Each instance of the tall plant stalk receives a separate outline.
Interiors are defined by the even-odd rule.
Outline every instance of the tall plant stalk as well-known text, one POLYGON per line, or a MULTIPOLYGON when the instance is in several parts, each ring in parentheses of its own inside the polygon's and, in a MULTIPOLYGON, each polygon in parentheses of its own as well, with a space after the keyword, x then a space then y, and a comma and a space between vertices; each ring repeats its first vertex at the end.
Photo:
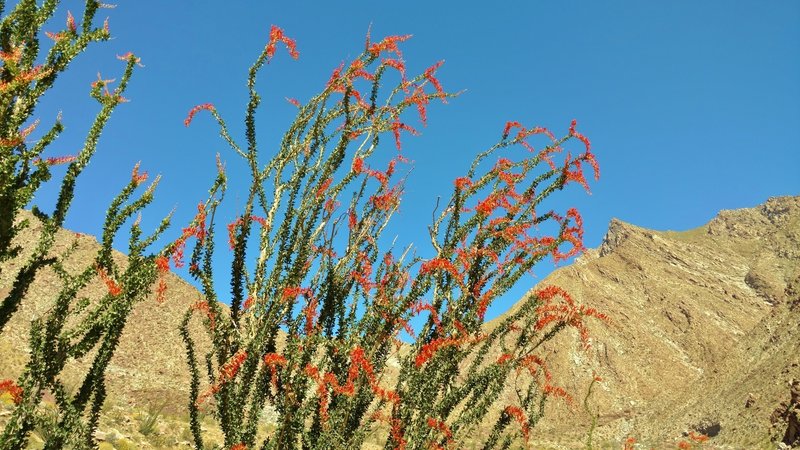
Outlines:
POLYGON ((528 439, 548 397, 570 397, 553 382, 545 361, 536 354, 541 345, 567 326, 578 328, 586 344, 585 317, 606 318, 593 309, 581 306, 559 287, 549 287, 532 294, 491 331, 483 328, 486 309, 543 258, 565 259, 583 251, 582 217, 574 208, 562 213, 542 209, 545 198, 574 182, 589 190, 583 170, 587 164, 598 178, 599 170, 587 138, 577 131, 575 121, 561 139, 546 129, 508 121, 497 143, 477 156, 466 175, 455 179, 452 193, 429 227, 432 257, 420 258, 410 248, 396 249, 381 237, 400 204, 404 181, 395 175, 407 160, 400 151, 402 137, 418 133, 409 123, 415 114, 424 126, 428 104, 454 97, 443 89, 436 75, 440 62, 416 76, 408 75, 399 45, 410 36, 392 36, 367 44, 363 53, 334 71, 323 91, 298 107, 298 114, 268 162, 261 164, 256 136, 256 114, 260 101, 255 79, 281 43, 297 58, 295 42, 273 25, 268 43, 249 71, 244 143, 239 144, 214 106, 206 103, 189 111, 187 127, 201 109, 211 113, 229 147, 247 163, 251 182, 243 210, 227 227, 232 260, 228 308, 223 308, 213 272, 217 211, 226 188, 226 174, 221 168, 211 195, 171 250, 178 261, 189 238, 196 240, 188 270, 202 287, 204 299, 188 310, 182 328, 192 380, 189 407, 195 448, 202 449, 204 441, 198 419, 200 407, 211 409, 225 437, 224 448, 359 448, 368 439, 380 436, 386 448, 446 448, 471 439, 479 448, 506 448, 518 439, 528 439), (202 313, 213 346, 201 363, 188 323, 193 313, 202 313), (268 405, 278 413, 274 431, 259 434, 259 420, 268 405), (569 141, 578 141, 583 148, 575 156, 564 150, 569 141), (418 333, 409 324, 415 316, 424 316, 418 333), (397 337, 405 330, 414 341, 406 346, 397 337), (540 235, 547 223, 555 224, 553 236, 540 235), (546 144, 536 150, 532 141, 538 135, 546 144), (393 152, 395 156, 380 158, 380 152, 393 152))
MULTIPOLYGON (((168 226, 169 218, 164 219, 151 236, 144 236, 135 216, 152 201, 158 178, 137 196, 136 189, 148 178, 135 167, 127 184, 112 202, 105 219, 101 247, 96 256, 82 267, 70 268, 66 263, 77 247, 77 240, 63 254, 52 251, 56 233, 63 224, 73 199, 76 181, 97 149, 100 136, 116 107, 126 101, 123 95, 139 59, 131 53, 120 57, 126 64, 118 85, 110 90, 111 80, 98 79, 91 84, 90 94, 101 106, 88 131, 82 149, 75 155, 44 156, 64 129, 61 116, 36 141, 28 142, 40 121, 32 119, 43 94, 53 87, 56 79, 90 43, 109 39, 108 21, 97 28, 93 23, 101 2, 87 0, 82 14, 77 18, 67 11, 64 29, 56 32, 41 30, 45 23, 55 15, 59 0, 45 0, 40 6, 35 0, 22 0, 0 20, 0 224, 0 263, 21 257, 20 232, 30 225, 29 220, 20 220, 20 211, 35 200, 35 193, 51 178, 50 166, 69 163, 52 212, 48 213, 34 205, 33 213, 42 226, 34 249, 14 275, 11 286, 2 286, 5 295, 0 304, 0 332, 6 326, 23 301, 50 302, 50 309, 30 324, 30 357, 19 380, 0 380, 1 390, 12 392, 16 406, 0 437, 0 450, 26 448, 31 431, 36 424, 51 424, 43 447, 47 449, 95 448, 94 435, 106 395, 105 373, 132 307, 149 293, 159 274, 159 256, 144 252, 168 226), (59 375, 71 360, 92 360, 75 395, 69 395, 59 375), (51 299, 29 299, 29 288, 45 266, 55 274, 59 285, 51 299), (112 246, 118 232, 127 222, 131 222, 127 267, 119 267, 112 258, 112 246), (105 285, 106 293, 99 298, 87 298, 84 289, 91 283, 105 285), (55 412, 43 410, 42 399, 46 391, 55 397, 55 412), (53 43, 44 55, 40 34, 53 43)), ((5 11, 5 2, 0 1, 0 11, 5 11)))

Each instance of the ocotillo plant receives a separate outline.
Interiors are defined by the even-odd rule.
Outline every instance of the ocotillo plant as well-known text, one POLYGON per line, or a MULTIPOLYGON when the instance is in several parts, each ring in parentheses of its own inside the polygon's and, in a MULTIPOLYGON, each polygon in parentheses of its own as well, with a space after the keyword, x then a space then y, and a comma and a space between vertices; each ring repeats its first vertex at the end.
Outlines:
MULTIPOLYGON (((62 181, 58 199, 52 214, 46 214, 37 207, 32 210, 45 224, 35 252, 16 276, 11 293, 4 297, 0 306, 0 331, 17 308, 37 270, 52 261, 47 256, 56 229, 62 226, 71 203, 76 180, 96 150, 98 138, 116 106, 126 100, 122 96, 132 72, 135 62, 132 58, 118 86, 113 92, 108 90, 106 79, 93 82, 91 93, 102 105, 87 135, 84 146, 78 154, 43 157, 46 149, 58 138, 64 128, 60 114, 49 129, 31 146, 26 140, 40 124, 40 119, 32 120, 37 105, 44 94, 52 88, 57 78, 91 42, 108 40, 110 36, 107 21, 99 28, 93 26, 94 17, 101 5, 98 1, 87 1, 80 28, 72 12, 67 12, 65 29, 57 32, 46 31, 45 35, 53 41, 42 64, 35 65, 43 46, 39 39, 43 24, 54 15, 59 1, 49 1, 40 6, 34 1, 25 0, 18 3, 0 22, 0 139, 0 211, 0 263, 18 255, 20 247, 12 242, 20 230, 28 226, 26 221, 17 221, 18 212, 32 201, 37 190, 51 178, 49 166, 70 163, 67 173, 62 181)), ((0 2, 0 10, 4 10, 5 2, 0 2)))
MULTIPOLYGON (((101 248, 93 261, 76 269, 65 264, 77 245, 77 241, 62 255, 52 251, 57 230, 62 226, 72 201, 76 180, 96 150, 100 135, 115 108, 125 100, 123 94, 139 59, 131 54, 119 57, 127 63, 117 88, 109 90, 110 80, 99 79, 91 83, 90 95, 99 102, 100 108, 77 155, 45 156, 48 149, 64 129, 61 117, 33 143, 28 142, 40 120, 31 121, 41 96, 53 86, 57 77, 91 42, 107 40, 110 36, 107 22, 98 28, 93 24, 100 2, 88 0, 80 21, 67 11, 65 29, 56 32, 44 31, 46 38, 53 41, 41 64, 35 65, 44 46, 39 37, 45 23, 54 16, 59 1, 47 0, 40 7, 34 0, 22 0, 0 21, 0 165, 0 262, 23 256, 17 239, 21 231, 30 225, 27 220, 18 220, 19 211, 33 200, 38 189, 50 179, 50 165, 69 163, 53 212, 49 214, 35 206, 33 212, 42 225, 36 246, 14 276, 0 307, 0 332, 26 297, 29 288, 42 268, 49 267, 60 282, 47 312, 31 323, 29 361, 18 381, 0 380, 0 389, 12 392, 17 405, 0 438, 0 449, 23 449, 34 426, 45 419, 53 422, 52 414, 44 416, 39 405, 46 390, 53 394, 57 409, 56 427, 49 434, 43 447, 50 449, 95 447, 93 436, 105 397, 104 375, 132 306, 149 293, 158 273, 155 255, 145 255, 144 251, 169 224, 166 218, 152 236, 144 237, 136 219, 130 227, 129 267, 119 268, 112 258, 112 245, 119 229, 151 201, 157 182, 153 183, 136 199, 135 189, 148 178, 135 167, 130 180, 111 204, 105 219, 101 248), (91 366, 73 397, 68 395, 59 377, 69 360, 91 358, 91 366), (92 281, 104 283, 108 290, 102 298, 89 299, 83 289, 92 281)), ((0 11, 4 10, 5 2, 0 1, 0 11)), ((38 305, 47 300, 35 299, 38 305)))
POLYGON ((416 114, 424 126, 428 104, 450 98, 437 78, 438 63, 416 76, 408 75, 399 45, 410 36, 391 36, 374 43, 368 37, 364 53, 335 69, 323 91, 304 104, 293 100, 299 111, 273 156, 262 167, 256 137, 256 112, 261 100, 255 86, 256 76, 273 57, 278 45, 284 45, 293 57, 299 56, 294 41, 273 25, 268 43, 249 71, 244 146, 237 143, 216 107, 207 103, 191 109, 185 123, 188 127, 198 111, 207 110, 217 121, 222 137, 247 164, 252 182, 241 214, 227 226, 231 253, 230 308, 224 308, 214 284, 215 218, 227 180, 221 166, 209 201, 201 205, 197 216, 176 242, 172 256, 179 265, 188 239, 196 238, 188 270, 203 287, 204 299, 187 312, 182 328, 192 380, 189 407, 195 449, 204 447, 197 409, 211 408, 225 436, 224 448, 357 448, 374 435, 381 436, 386 448, 450 448, 469 440, 485 448, 507 448, 515 439, 528 438, 547 397, 569 395, 554 384, 545 362, 535 351, 565 326, 577 327, 586 343, 585 316, 605 317, 593 309, 577 305, 565 291, 553 286, 534 293, 492 330, 482 328, 487 307, 548 254, 558 261, 583 251, 581 215, 573 208, 563 213, 542 210, 543 199, 573 182, 588 188, 583 169, 587 164, 600 176, 589 140, 572 125, 561 139, 546 129, 508 121, 497 143, 477 156, 466 175, 455 179, 451 196, 428 229, 434 254, 428 258, 417 257, 410 249, 385 248, 381 237, 402 200, 403 180, 395 181, 399 165, 408 162, 400 151, 403 134, 417 134, 409 122, 416 114), (201 313, 213 345, 201 364, 187 323, 195 312, 201 313), (277 413, 274 431, 259 435, 258 422, 268 405, 277 413), (425 323, 416 334, 408 321, 421 314, 425 323), (378 152, 394 152, 387 165, 376 163, 378 152), (564 150, 569 141, 577 141, 582 149, 575 155, 564 150), (536 236, 550 222, 557 230, 553 236, 536 236), (405 329, 415 340, 408 346, 397 337, 405 329), (547 144, 537 149, 532 141, 537 136, 547 144), (386 90, 382 84, 394 78, 400 81, 386 90), (201 390, 201 371, 209 386, 201 390), (490 420, 482 435, 474 431, 490 420), (393 381, 391 365, 400 366, 393 381))

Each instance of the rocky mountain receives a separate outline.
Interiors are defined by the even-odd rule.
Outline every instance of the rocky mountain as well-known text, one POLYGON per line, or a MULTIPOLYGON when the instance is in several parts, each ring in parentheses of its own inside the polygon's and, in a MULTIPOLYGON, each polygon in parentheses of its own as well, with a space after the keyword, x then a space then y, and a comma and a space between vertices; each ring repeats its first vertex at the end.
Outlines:
MULTIPOLYGON (((593 444, 609 443, 616 447, 629 436, 647 448, 672 448, 690 432, 707 434, 713 447, 751 448, 784 436, 787 425, 775 411, 790 400, 790 381, 800 376, 800 197, 778 197, 755 208, 721 212, 710 223, 690 231, 651 231, 614 219, 601 245, 545 278, 537 287, 554 284, 566 289, 578 302, 597 308, 611 318, 609 323, 588 320, 592 346, 584 351, 574 330, 566 330, 547 346, 543 355, 551 367, 555 384, 565 387, 576 401, 571 405, 556 399, 548 403, 546 416, 536 427, 535 448, 584 448, 594 416, 593 444), (600 377, 586 400, 587 389, 595 375, 600 377)), ((106 434, 110 428, 140 447, 179 447, 188 437, 182 415, 187 383, 182 344, 176 330, 185 309, 200 295, 187 283, 172 275, 169 281, 170 300, 161 306, 150 298, 136 307, 109 372, 110 408, 100 425, 106 434), (140 432, 143 421, 154 414, 160 417, 155 432, 159 440, 140 432)), ((18 377, 26 359, 27 323, 48 307, 45 303, 27 301, 0 337, 0 379, 18 377)), ((96 249, 94 238, 62 230, 56 242, 62 249, 76 241, 80 249, 74 253, 91 259, 96 249)), ((31 298, 44 298, 50 287, 46 273, 31 291, 31 298)), ((0 298, 8 288, 10 271, 4 268, 0 274, 0 298)), ((0 427, 4 414, 0 403, 0 427)))
POLYGON ((546 357, 564 386, 579 400, 576 407, 553 403, 538 429, 545 435, 585 441, 592 420, 581 404, 594 373, 602 377, 588 400, 589 411, 598 416, 594 442, 619 442, 629 437, 658 448, 674 444, 690 432, 711 436, 710 443, 747 449, 770 440, 770 433, 782 433, 781 424, 772 427, 770 417, 782 400, 789 400, 789 381, 800 377, 800 197, 773 198, 755 208, 721 212, 708 225, 682 232, 648 230, 614 219, 599 249, 589 251, 572 265, 556 271, 539 284, 561 286, 581 302, 592 306, 611 316, 611 323, 588 322, 593 345, 588 352, 579 347, 576 333, 564 333, 548 346, 546 357))
MULTIPOLYGON (((186 310, 199 299, 200 294, 194 287, 171 272, 166 278, 170 300, 159 304, 153 294, 134 308, 124 330, 117 350, 107 371, 108 397, 100 429, 113 430, 110 436, 117 436, 115 448, 140 448, 163 448, 188 439, 190 434, 180 437, 186 426, 184 416, 187 408, 189 376, 178 327, 186 310), (146 436, 138 430, 151 414, 159 417, 159 422, 155 432, 146 436), (138 440, 124 439, 133 435, 138 436, 138 440), (167 439, 159 439, 159 433, 167 439)), ((28 360, 28 343, 29 323, 45 314, 60 286, 59 278, 48 267, 39 272, 26 297, 0 336, 0 379, 18 379, 28 360)), ((75 273, 94 260, 100 247, 95 237, 66 230, 59 230, 51 254, 60 255, 69 250, 71 256, 64 260, 66 269, 75 273)), ((23 243, 23 253, 16 258, 0 266, 0 298, 5 298, 13 281, 13 277, 32 251, 42 225, 31 213, 24 212, 22 218, 30 220, 31 226, 18 235, 18 241, 23 243)), ((91 360, 68 363, 61 379, 68 390, 77 390, 91 360)), ((0 396, 0 428, 3 427, 12 407, 10 399, 0 396)), ((106 288, 99 282, 87 287, 81 294, 89 298, 99 298, 106 288)), ((116 263, 123 269, 127 264, 125 255, 115 251, 113 255, 116 263)), ((204 337, 199 320, 193 320, 194 336, 204 337)), ((35 434, 32 440, 34 449, 38 447, 35 434)), ((45 395, 45 403, 53 399, 45 395)))

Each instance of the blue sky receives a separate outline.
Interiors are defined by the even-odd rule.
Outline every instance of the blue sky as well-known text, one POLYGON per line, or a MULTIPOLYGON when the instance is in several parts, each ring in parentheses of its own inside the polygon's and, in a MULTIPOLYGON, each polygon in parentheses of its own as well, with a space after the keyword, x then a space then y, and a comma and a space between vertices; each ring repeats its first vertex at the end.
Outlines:
MULTIPOLYGON (((685 230, 705 224, 718 210, 755 206, 771 196, 800 194, 800 154, 796 138, 800 127, 800 1, 610 1, 508 2, 504 7, 489 7, 489 2, 301 2, 229 1, 163 1, 119 1, 116 9, 100 11, 100 21, 108 14, 113 41, 95 45, 77 60, 36 112, 46 125, 62 110, 67 130, 46 156, 69 154, 79 149, 97 106, 87 92, 98 71, 106 78, 119 77, 124 64, 114 57, 133 50, 146 66, 136 71, 126 96, 132 101, 118 107, 102 137, 97 155, 80 179, 66 227, 98 235, 105 207, 127 180, 134 163, 142 160, 142 169, 163 176, 154 206, 146 211, 144 224, 153 223, 176 206, 175 225, 187 224, 214 177, 214 154, 221 152, 233 181, 228 198, 232 209, 243 202, 245 168, 227 148, 209 117, 201 114, 189 129, 182 125, 188 109, 199 103, 212 102, 239 136, 246 99, 245 73, 268 39, 270 24, 278 25, 299 44, 300 60, 292 61, 282 49, 258 79, 264 102, 258 116, 262 157, 264 161, 296 111, 283 97, 306 99, 321 89, 335 67, 360 53, 370 23, 375 40, 387 35, 414 34, 402 48, 412 73, 445 59, 438 76, 447 90, 467 92, 445 105, 433 104, 422 136, 404 139, 404 153, 415 163, 393 231, 403 242, 426 243, 425 232, 437 195, 449 195, 454 178, 463 174, 474 155, 496 142, 507 120, 545 126, 562 136, 573 117, 592 142, 603 174, 588 196, 579 187, 555 196, 549 205, 562 211, 574 205, 584 214, 587 247, 598 246, 612 216, 651 229, 685 230)), ((499 301, 491 311, 504 310, 552 269, 550 263, 537 266, 536 275, 499 301)), ((63 27, 66 10, 82 11, 82 2, 66 1, 51 25, 54 31, 63 27)), ((44 190, 35 203, 51 209, 52 196, 44 190)))

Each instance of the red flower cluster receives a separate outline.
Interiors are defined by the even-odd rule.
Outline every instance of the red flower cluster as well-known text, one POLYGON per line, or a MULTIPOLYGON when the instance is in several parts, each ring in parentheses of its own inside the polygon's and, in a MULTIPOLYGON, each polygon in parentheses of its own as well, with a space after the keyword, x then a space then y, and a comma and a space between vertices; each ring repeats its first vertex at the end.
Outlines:
MULTIPOLYGON (((232 222, 227 225, 228 235, 228 243, 231 250, 235 248, 236 242, 236 231, 241 228, 244 222, 243 218, 239 217, 236 221, 232 222)), ((266 227, 266 219, 255 215, 251 215, 250 218, 251 221, 259 223, 262 227, 266 227)))
POLYGON ((405 124, 398 121, 396 121, 391 124, 391 129, 393 133, 398 151, 401 150, 400 133, 401 129, 402 130, 406 131, 415 136, 419 134, 419 132, 413 128, 405 124))
POLYGON ((411 35, 405 35, 399 36, 389 36, 377 43, 371 44, 367 43, 368 50, 374 57, 378 57, 383 52, 396 54, 398 58, 402 59, 402 53, 397 44, 400 42, 406 41, 412 37, 411 35))
POLYGON ((526 369, 531 376, 536 376, 539 372, 540 367, 547 383, 552 382, 552 375, 545 361, 540 357, 536 355, 528 355, 517 361, 517 371, 518 373, 526 369))
POLYGON ((13 402, 18 406, 22 401, 23 393, 24 393, 22 388, 16 385, 15 381, 8 379, 4 380, 0 380, 0 394, 7 392, 11 395, 13 402))
MULTIPOLYGON (((49 166, 64 164, 74 162, 77 158, 74 156, 62 156, 60 157, 49 157, 44 160, 44 163, 49 166)), ((33 161, 36 163, 40 161, 38 158, 33 161)))
POLYGON ((400 59, 387 58, 382 61, 382 64, 388 67, 391 67, 398 71, 401 75, 401 80, 405 85, 406 79, 406 69, 404 61, 400 59))
POLYGON ((195 106, 191 109, 188 114, 183 124, 187 127, 190 125, 194 117, 199 111, 203 110, 207 110, 212 112, 212 113, 216 111, 214 106, 210 103, 206 103, 195 106))
POLYGON ((589 344, 588 338, 589 336, 588 329, 583 321, 583 317, 594 317, 602 320, 609 321, 608 317, 595 309, 584 305, 577 305, 569 294, 561 288, 556 286, 549 286, 534 293, 543 303, 537 310, 540 317, 534 327, 538 332, 551 323, 561 323, 565 325, 575 327, 579 331, 584 347, 588 348, 589 344), (564 299, 563 303, 553 303, 552 300, 557 296, 564 299))
POLYGON ((263 361, 266 366, 270 368, 271 374, 270 381, 273 387, 273 388, 277 390, 277 370, 280 366, 282 368, 287 366, 287 361, 285 357, 279 354, 275 353, 268 353, 263 356, 263 361))
POLYGON ((146 172, 139 173, 140 162, 137 162, 132 171, 132 175, 131 176, 133 181, 137 186, 141 184, 146 181, 148 177, 148 173, 146 172))
MULTIPOLYGON (((564 178, 566 182, 576 182, 582 185, 588 192, 589 188, 583 173, 582 163, 586 162, 592 167, 595 179, 599 179, 599 166, 594 155, 591 152, 591 144, 587 137, 575 130, 577 122, 573 120, 569 129, 569 136, 574 137, 583 142, 586 151, 578 157, 573 159, 570 154, 566 154, 566 159, 561 169, 564 178)), ((538 153, 538 157, 547 162, 551 169, 556 170, 556 166, 552 159, 551 154, 563 151, 554 135, 548 129, 541 127, 535 127, 528 130, 518 122, 514 121, 509 121, 505 126, 502 137, 503 141, 507 139, 512 129, 517 128, 519 129, 513 140, 522 145, 532 152, 536 151, 526 140, 527 137, 536 134, 544 134, 552 141, 553 145, 547 147, 538 153)))
POLYGON ((103 267, 97 265, 96 270, 99 276, 106 285, 109 293, 111 296, 116 297, 122 293, 122 289, 120 285, 116 281, 112 279, 103 267))
POLYGON ((373 275, 373 269, 372 262, 369 257, 368 254, 362 251, 356 257, 358 266, 356 270, 351 271, 350 275, 359 285, 365 293, 370 291, 375 287, 375 283, 371 279, 373 275))
POLYGON ((135 57, 135 55, 131 52, 124 53, 126 54, 116 56, 118 60, 126 61, 130 60, 132 58, 134 59, 134 63, 141 67, 145 67, 141 64, 141 58, 135 57))
MULTIPOLYGON (((373 116, 376 109, 388 113, 392 120, 389 124, 389 128, 393 133, 398 151, 402 148, 400 137, 401 131, 405 131, 415 135, 419 134, 416 130, 399 119, 400 113, 405 106, 415 105, 418 111, 421 122, 425 125, 427 121, 427 106, 430 102, 430 98, 437 97, 445 101, 446 95, 435 73, 443 62, 438 63, 426 69, 422 76, 426 82, 421 84, 415 84, 413 92, 409 89, 409 84, 406 78, 406 69, 398 43, 407 40, 411 36, 390 36, 377 43, 369 43, 369 33, 367 39, 367 49, 374 59, 378 57, 384 52, 396 54, 396 58, 384 58, 377 70, 381 70, 385 67, 392 67, 400 73, 402 80, 402 89, 408 95, 396 106, 389 106, 373 108, 364 100, 364 96, 355 88, 354 83, 358 78, 374 82, 376 74, 366 71, 366 64, 372 62, 373 58, 359 59, 352 62, 346 70, 344 62, 333 71, 327 83, 326 88, 355 98, 357 104, 365 114, 373 116), (425 83, 430 83, 434 88, 436 94, 426 94, 423 88, 425 83)), ((349 131, 348 137, 353 140, 370 128, 363 127, 349 131)), ((383 129, 385 122, 373 123, 372 128, 376 127, 383 129)))
POLYGON ((12 63, 16 64, 21 60, 23 45, 13 45, 11 50, 7 52, 3 51, 0 51, 0 60, 7 64, 12 63))
POLYGON ((246 299, 244 303, 243 302, 243 307, 244 309, 248 309, 252 307, 255 301, 254 297, 251 295, 249 295, 246 299))
POLYGON ((397 186, 396 186, 380 195, 374 195, 369 198, 375 208, 384 211, 389 211, 395 208, 400 202, 401 189, 397 186))
POLYGON ((240 350, 230 358, 223 366, 220 372, 220 378, 222 382, 228 381, 234 378, 242 364, 247 358, 247 352, 243 350, 240 350))
POLYGON ((329 177, 320 184, 316 191, 316 198, 320 198, 324 196, 326 191, 330 186, 333 180, 329 177))
POLYGON ((439 337, 424 345, 420 349, 415 359, 415 366, 419 368, 429 361, 441 348, 459 346, 465 343, 474 343, 479 342, 485 338, 485 335, 470 336, 467 331, 460 322, 454 320, 454 326, 458 331, 460 336, 439 337))
POLYGON ((198 212, 188 227, 182 229, 182 234, 174 243, 171 256, 175 267, 179 268, 184 266, 183 257, 187 240, 191 237, 195 237, 202 245, 206 235, 206 221, 207 215, 204 203, 199 203, 197 207, 198 212))
POLYGON ((495 364, 500 365, 504 364, 512 360, 513 356, 512 355, 507 353, 503 353, 496 361, 495 364))
POLYGON ((557 140, 554 134, 548 129, 544 127, 535 127, 528 129, 519 122, 517 121, 510 121, 505 124, 502 136, 502 140, 506 140, 508 137, 512 128, 518 128, 519 130, 513 139, 517 141, 530 151, 534 152, 533 147, 525 141, 527 137, 538 134, 545 134, 554 144, 557 140))
POLYGON ((463 283, 463 277, 452 262, 447 259, 441 258, 434 258, 423 263, 420 268, 419 275, 422 276, 429 274, 433 272, 443 271, 447 272, 460 283, 463 283))
POLYGON ((545 384, 543 391, 544 395, 548 395, 556 397, 560 397, 564 399, 568 404, 573 404, 573 398, 568 394, 564 388, 555 386, 550 384, 545 384))
POLYGON ((623 450, 634 450, 634 446, 637 440, 633 437, 629 437, 624 441, 624 445, 623 450))
POLYGON ((335 92, 344 92, 344 85, 341 78, 341 73, 344 68, 344 64, 343 62, 332 72, 331 76, 326 84, 326 88, 331 88, 335 92))
POLYGON ((528 441, 530 433, 530 423, 526 415, 522 409, 516 406, 507 406, 504 411, 507 415, 511 417, 517 421, 521 428, 522 433, 525 440, 528 441))
MULTIPOLYGON (((407 161, 404 157, 399 156, 390 160, 385 171, 374 170, 369 168, 361 157, 355 157, 352 166, 352 171, 356 174, 366 173, 368 177, 372 177, 380 183, 383 193, 371 196, 370 200, 374 207, 384 211, 388 211, 396 207, 399 204, 402 191, 400 184, 388 189, 388 183, 395 170, 396 165, 398 161, 407 161)), ((350 230, 354 228, 354 214, 351 210, 350 217, 350 230)))
POLYGON ((468 177, 458 177, 454 182, 455 185, 457 190, 462 191, 463 191, 470 188, 474 185, 473 184, 472 180, 468 177))
POLYGON ((318 383, 317 394, 320 399, 319 412, 323 422, 328 420, 328 408, 330 401, 329 389, 334 393, 353 397, 356 388, 355 383, 362 373, 366 378, 373 392, 383 400, 396 404, 400 401, 399 395, 394 391, 380 387, 372 365, 361 347, 355 347, 350 353, 350 365, 346 381, 342 385, 332 371, 321 375, 318 368, 310 364, 305 367, 305 373, 318 383))
POLYGON ((361 78, 368 81, 374 81, 374 75, 370 73, 365 70, 364 62, 360 58, 352 62, 348 70, 350 74, 350 82, 357 78, 361 78))
POLYGON ((569 131, 570 136, 574 136, 582 142, 584 143, 587 152, 590 152, 591 146, 589 139, 576 131, 577 121, 573 119, 570 126, 569 131))
POLYGON ((313 293, 310 288, 303 288, 295 286, 296 287, 285 287, 282 294, 281 300, 284 301, 292 300, 296 299, 299 295, 303 295, 304 297, 309 298, 313 297, 313 293))
POLYGON ((63 32, 59 32, 57 33, 46 31, 45 34, 47 37, 51 39, 57 43, 66 37, 67 37, 67 33, 63 32))
POLYGON ((359 174, 365 172, 364 159, 360 157, 355 157, 353 161, 352 167, 351 169, 355 174, 359 174))
POLYGON ((522 206, 531 200, 516 191, 516 186, 524 177, 524 173, 516 173, 508 171, 516 164, 506 158, 499 158, 492 170, 496 177, 506 185, 492 191, 484 198, 478 201, 475 211, 484 216, 489 217, 493 215, 497 209, 501 208, 511 213, 517 213, 522 206))
MULTIPOLYGON (((439 432, 444 435, 447 448, 455 445, 452 432, 447 424, 443 421, 436 419, 432 417, 427 417, 427 423, 428 427, 439 432)), ((431 448, 439 449, 443 449, 434 442, 431 448)))
POLYGON ((233 379, 236 375, 247 357, 247 352, 243 350, 240 350, 235 354, 225 363, 221 369, 216 382, 206 391, 200 395, 196 401, 197 406, 206 400, 205 399, 217 393, 225 383, 233 379))
POLYGON ((385 171, 373 170, 366 166, 365 166, 363 158, 358 157, 354 159, 353 170, 356 174, 364 173, 378 181, 381 185, 381 189, 387 189, 389 180, 394 173, 396 165, 398 161, 404 161, 405 159, 398 157, 390 160, 385 171))
MULTIPOLYGON (((0 139, 0 146, 7 147, 14 147, 23 143, 25 138, 33 132, 40 122, 37 118, 35 121, 24 129, 20 130, 17 135, 9 138, 0 139)), ((56 160, 61 159, 72 158, 68 161, 62 161, 65 162, 70 162, 76 158, 73 156, 69 157, 55 158, 48 158, 45 162, 49 165, 54 165, 56 160)), ((36 162, 41 161, 38 158, 33 161, 36 162)))
POLYGON ((430 101, 429 97, 426 94, 421 86, 417 86, 414 90, 413 93, 405 98, 404 101, 410 104, 416 105, 417 110, 421 121, 424 127, 427 123, 427 106, 430 101))
POLYGON ((71 11, 67 11, 67 15, 66 24, 68 30, 73 33, 76 32, 77 29, 74 17, 71 13, 71 11))
MULTIPOLYGON (((360 92, 355 88, 353 83, 358 77, 367 80, 374 80, 374 75, 366 71, 362 60, 358 59, 351 63, 350 67, 346 70, 344 75, 341 74, 344 68, 344 63, 335 69, 325 87, 335 92, 340 93, 347 93, 349 88, 349 95, 356 99, 357 104, 364 110, 369 110, 369 106, 364 99, 360 92)), ((349 136, 352 140, 362 132, 356 131, 349 136)))
POLYGON ((169 258, 165 256, 159 256, 155 258, 155 262, 157 270, 159 276, 159 280, 158 285, 156 289, 156 301, 159 303, 163 303, 165 300, 165 296, 167 288, 166 281, 166 275, 169 271, 169 258))
POLYGON ((296 48, 296 41, 284 35, 284 31, 280 28, 274 25, 272 25, 270 30, 269 41, 266 47, 266 55, 268 59, 271 59, 274 55, 277 42, 281 42, 284 43, 288 50, 291 57, 296 59, 300 56, 296 48))
POLYGON ((475 209, 478 213, 487 217, 493 214, 495 210, 501 207, 507 209, 511 207, 512 205, 507 195, 500 191, 494 191, 485 198, 479 201, 475 209))
POLYGON ((19 73, 9 81, 0 81, 0 93, 2 93, 13 87, 19 83, 26 84, 44 77, 50 73, 50 70, 43 70, 43 65, 38 65, 29 70, 23 71, 19 73))
POLYGON ((485 314, 491 301, 495 296, 494 290, 490 289, 482 294, 478 293, 482 283, 479 283, 473 291, 473 296, 478 299, 478 303, 477 307, 476 312, 478 316, 481 320, 485 320, 485 314))
POLYGON ((314 333, 316 328, 314 323, 319 315, 318 311, 318 307, 319 303, 317 297, 311 296, 307 298, 307 305, 303 308, 303 312, 305 319, 305 332, 306 336, 310 336, 314 333))
POLYGON ((690 431, 688 437, 693 441, 701 443, 708 441, 709 437, 709 436, 706 435, 701 433, 696 433, 692 431, 690 431))
POLYGON ((284 366, 288 363, 285 357, 279 354, 275 353, 266 353, 263 358, 264 363, 268 366, 284 366))
MULTIPOLYGON (((329 188, 333 181, 330 177, 325 180, 317 187, 316 194, 316 198, 320 199, 326 196, 326 192, 329 188)), ((341 204, 334 198, 327 198, 324 203, 323 208, 328 214, 332 214, 335 209, 341 204)))
MULTIPOLYGON (((565 226, 560 235, 560 239, 569 243, 573 246, 567 252, 563 252, 557 247, 553 248, 552 253, 553 259, 556 264, 562 261, 579 254, 585 251, 583 241, 584 231, 582 218, 576 208, 570 208, 567 212, 567 219, 572 219, 570 226, 565 226)), ((552 213, 554 219, 563 225, 565 219, 557 214, 552 213)))
POLYGON ((393 419, 389 421, 391 425, 390 432, 392 439, 396 445, 395 450, 405 450, 407 443, 404 437, 404 431, 402 425, 402 421, 399 419, 393 419))
POLYGON ((419 315, 423 311, 427 311, 430 313, 432 321, 437 327, 441 327, 441 323, 438 312, 430 303, 420 301, 414 304, 410 309, 413 315, 419 315))
POLYGON ((437 93, 444 102, 445 100, 445 94, 442 86, 439 80, 435 77, 435 73, 438 68, 444 63, 444 61, 440 61, 428 68, 427 68, 423 74, 427 81, 431 83, 434 87, 437 93))
MULTIPOLYGON (((494 251, 486 247, 478 248, 473 246, 473 247, 466 248, 466 243, 462 242, 460 246, 455 249, 456 255, 456 261, 462 268, 462 273, 468 272, 471 268, 474 262, 486 258, 490 259, 499 265, 500 261, 498 254, 494 251)), ((502 267, 497 267, 499 271, 502 267)))
POLYGON ((599 179, 600 172, 598 164, 595 157, 591 152, 591 146, 590 141, 586 137, 575 130, 577 122, 573 119, 569 131, 569 135, 576 138, 584 143, 585 151, 581 156, 573 160, 568 154, 562 170, 567 181, 574 181, 580 184, 589 192, 588 184, 583 173, 582 162, 586 162, 592 167, 595 180, 599 179))

